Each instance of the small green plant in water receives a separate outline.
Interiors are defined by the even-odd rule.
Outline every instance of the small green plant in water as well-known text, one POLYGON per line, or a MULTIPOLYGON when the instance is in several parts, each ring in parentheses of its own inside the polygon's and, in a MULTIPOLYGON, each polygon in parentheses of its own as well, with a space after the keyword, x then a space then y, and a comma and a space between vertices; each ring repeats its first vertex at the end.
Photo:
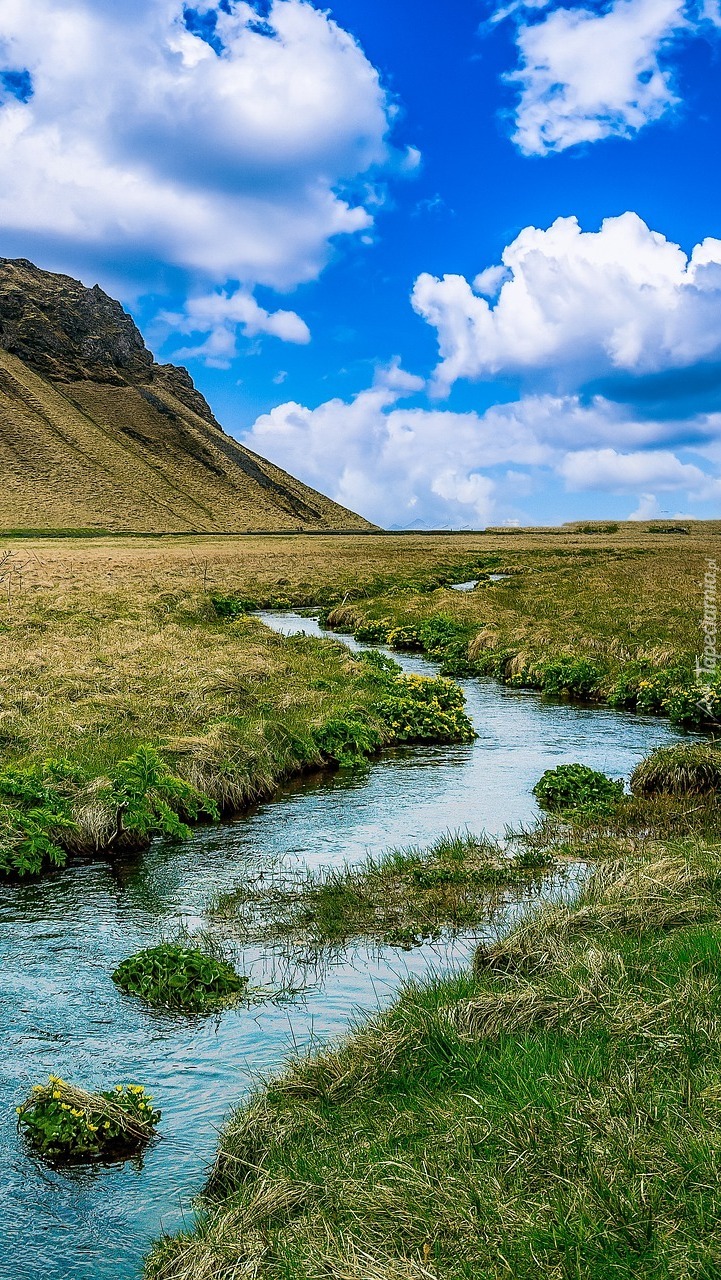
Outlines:
POLYGON ((211 1012, 245 993, 248 987, 248 978, 238 974, 231 963, 219 954, 188 944, 165 942, 155 947, 144 949, 122 962, 112 975, 113 981, 125 992, 139 997, 154 1006, 191 1014, 211 1012))
POLYGON ((576 810, 611 810, 622 800, 624 792, 623 779, 613 779, 602 773, 582 764, 575 763, 560 766, 545 772, 533 788, 533 793, 542 808, 560 813, 576 810))
POLYGON ((52 1074, 46 1085, 35 1085, 27 1100, 17 1110, 19 1127, 30 1147, 40 1156, 51 1163, 120 1159, 135 1154, 152 1139, 162 1114, 152 1106, 152 1098, 141 1085, 117 1085, 113 1090, 96 1093, 91 1093, 68 1083, 52 1074))
POLYGON ((390 744, 397 744, 425 742, 468 743, 476 737, 475 730, 464 709, 465 698, 462 689, 451 680, 442 677, 434 679, 413 674, 396 676, 386 682, 384 697, 379 700, 377 711, 390 733, 390 744))

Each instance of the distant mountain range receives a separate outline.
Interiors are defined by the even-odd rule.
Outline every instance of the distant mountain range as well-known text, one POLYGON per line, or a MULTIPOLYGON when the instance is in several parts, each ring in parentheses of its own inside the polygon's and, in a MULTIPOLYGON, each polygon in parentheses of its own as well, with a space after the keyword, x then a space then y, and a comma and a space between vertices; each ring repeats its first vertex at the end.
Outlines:
POLYGON ((54 530, 89 529, 136 532, 223 532, 371 529, 369 522, 319 494, 226 435, 185 368, 156 364, 132 318, 98 286, 90 289, 70 277, 45 272, 27 260, 0 260, 0 530, 21 529, 54 530))

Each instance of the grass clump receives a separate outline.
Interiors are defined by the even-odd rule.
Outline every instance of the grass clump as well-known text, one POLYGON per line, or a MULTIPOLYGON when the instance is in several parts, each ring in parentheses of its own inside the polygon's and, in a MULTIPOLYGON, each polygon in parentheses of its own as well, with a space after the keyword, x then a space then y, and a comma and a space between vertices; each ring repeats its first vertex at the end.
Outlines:
POLYGON ((468 834, 449 834, 427 849, 413 848, 391 851, 358 866, 321 869, 296 880, 268 882, 255 886, 245 885, 218 901, 216 915, 233 922, 247 940, 273 942, 283 939, 315 949, 341 947, 360 939, 409 949, 445 931, 453 933, 465 928, 474 928, 487 918, 504 890, 516 887, 530 888, 539 874, 549 870, 555 859, 546 851, 520 850, 514 855, 492 840, 468 834))
POLYGON ((376 754, 383 744, 384 739, 382 731, 371 719, 368 714, 360 709, 354 714, 332 716, 314 732, 314 740, 323 757, 336 763, 342 768, 355 768, 366 765, 369 757, 376 754))
POLYGON ((667 795, 674 796, 718 794, 721 790, 721 751, 714 745, 703 743, 680 743, 656 749, 633 770, 630 782, 632 793, 641 796, 667 795))
POLYGON ((238 973, 220 945, 209 935, 194 936, 183 932, 179 937, 142 950, 122 961, 111 978, 122 991, 142 999, 154 1007, 192 1014, 214 1012, 248 992, 248 979, 238 973))
POLYGON ((223 620, 232 621, 245 616, 252 612, 256 606, 253 600, 247 597, 228 595, 215 595, 210 598, 216 616, 223 620))
POLYGON ((152 1098, 141 1085, 118 1085, 111 1091, 92 1093, 68 1083, 51 1074, 47 1084, 35 1086, 25 1103, 17 1109, 19 1127, 32 1150, 51 1164, 101 1160, 116 1160, 137 1154, 153 1137, 162 1114, 152 1106, 152 1098))
POLYGON ((532 790, 542 808, 561 813, 577 809, 607 809, 617 805, 625 793, 623 780, 616 780, 583 764, 573 763, 545 771, 532 790))
POLYGON ((49 867, 64 867, 71 852, 86 854, 108 848, 142 849, 156 836, 179 841, 190 835, 189 820, 197 821, 202 815, 217 821, 219 814, 216 803, 174 772, 154 747, 141 746, 128 757, 118 762, 107 777, 93 779, 84 768, 61 759, 23 767, 8 766, 0 771, 0 875, 19 878, 37 875, 49 867))

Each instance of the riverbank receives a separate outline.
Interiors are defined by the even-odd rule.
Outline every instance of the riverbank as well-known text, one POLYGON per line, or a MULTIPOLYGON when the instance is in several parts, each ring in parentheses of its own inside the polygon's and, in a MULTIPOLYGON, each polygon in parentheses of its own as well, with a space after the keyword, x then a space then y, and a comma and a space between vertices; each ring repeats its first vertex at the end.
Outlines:
MULTIPOLYGON (((96 858, 25 884, 0 884, 0 948, 6 991, 1 1017, 6 1059, 0 1111, 3 1219, 17 1280, 35 1280, 39 1268, 53 1280, 70 1273, 89 1280, 137 1280, 142 1257, 161 1231, 178 1232, 187 1222, 224 1119, 253 1081, 271 1079, 281 1071, 289 1053, 344 1036, 357 1011, 391 1003, 404 979, 469 964, 474 940, 490 936, 487 913, 478 929, 406 949, 357 944, 326 964, 298 955, 296 973, 287 975, 287 956, 273 946, 242 946, 237 968, 256 986, 304 988, 292 1003, 255 1010, 229 1009, 218 1019, 188 1019, 152 1010, 118 990, 111 975, 126 957, 175 933, 180 925, 203 928, 212 924, 211 904, 243 883, 268 882, 281 865, 289 871, 363 863, 370 850, 431 845, 452 820, 501 837, 506 824, 532 824, 536 808, 530 790, 544 770, 578 758, 615 776, 627 776, 650 750, 679 740, 669 723, 569 701, 543 704, 539 697, 486 680, 465 683, 468 712, 480 736, 466 744, 402 748, 380 755, 369 770, 328 772, 299 779, 234 823, 201 826, 183 843, 155 841, 142 857, 96 858), (14 1109, 26 1097, 29 1084, 51 1073, 100 1089, 110 1080, 144 1082, 163 1112, 162 1140, 148 1152, 143 1170, 114 1167, 89 1178, 39 1170, 17 1144, 14 1109), (32 1205, 34 1232, 26 1233, 28 1205, 32 1205)), ((436 675, 435 666, 416 654, 397 654, 406 675, 436 675)), ((314 619, 272 616, 267 622, 284 631, 319 631, 314 619)), ((509 890, 506 923, 541 886, 509 890)))
POLYGON ((536 689, 552 697, 570 697, 602 702, 619 709, 663 715, 682 727, 712 729, 721 723, 721 685, 718 668, 697 677, 696 660, 704 645, 704 575, 718 553, 718 535, 710 531, 696 536, 665 536, 658 545, 650 545, 650 535, 622 539, 591 538, 535 547, 513 542, 460 591, 441 587, 426 593, 393 590, 360 600, 346 600, 321 614, 328 627, 399 650, 422 652, 440 664, 442 672, 456 676, 489 675, 512 687, 536 689))
MULTIPOLYGON (((689 802, 664 802, 642 822, 631 804, 609 824, 585 819, 562 834, 564 852, 582 862, 592 842, 608 851, 572 902, 535 908, 506 936, 479 948, 473 972, 408 985, 390 1011, 360 1025, 344 1043, 298 1060, 230 1118, 224 1130, 195 1230, 158 1242, 146 1264, 149 1280, 225 1280, 244 1274, 270 1280, 326 1276, 344 1280, 534 1280, 539 1274, 564 1280, 710 1278, 718 1273, 721 1067, 716 1047, 721 1026, 721 837, 717 805, 703 806, 692 819, 689 802)), ((547 825, 536 831, 536 846, 558 850, 560 839, 547 825)))
POLYGON ((473 558, 466 545, 400 549, 391 538, 381 565, 352 538, 294 540, 286 538, 138 540, 101 539, 58 542, 26 540, 0 554, 2 652, 0 656, 0 874, 28 875, 63 863, 66 857, 146 848, 152 836, 182 837, 188 823, 241 813, 289 779, 315 769, 349 765, 400 742, 467 741, 472 734, 458 692, 447 682, 413 682, 359 661, 330 638, 305 643, 273 634, 247 614, 259 603, 280 598, 287 587, 298 598, 341 600, 351 585, 366 581, 370 590, 402 579, 421 591, 451 578, 473 558))

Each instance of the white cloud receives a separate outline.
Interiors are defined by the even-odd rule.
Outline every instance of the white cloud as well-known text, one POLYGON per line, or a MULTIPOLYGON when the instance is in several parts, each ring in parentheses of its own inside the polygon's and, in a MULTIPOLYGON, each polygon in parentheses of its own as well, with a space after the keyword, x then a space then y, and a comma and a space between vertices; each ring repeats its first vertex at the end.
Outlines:
POLYGON ((208 334, 207 338, 197 345, 183 347, 174 353, 178 359, 200 358, 213 367, 227 367, 237 355, 237 331, 241 331, 243 336, 251 338, 263 334, 274 336, 286 342, 305 345, 312 339, 307 325, 295 312, 287 310, 268 311, 262 308, 249 291, 241 289, 232 294, 222 291, 190 298, 181 314, 166 313, 160 318, 183 334, 208 334))
POLYGON ((714 502, 721 496, 721 482, 694 462, 686 461, 666 446, 676 436, 681 453, 687 437, 721 440, 721 421, 712 417, 675 424, 634 420, 629 409, 598 398, 586 406, 577 397, 527 396, 516 402, 494 406, 479 414, 402 407, 398 401, 422 389, 423 382, 405 373, 396 363, 380 372, 374 385, 348 402, 336 398, 312 409, 293 402, 281 405, 258 419, 244 441, 252 448, 349 507, 386 526, 476 526, 518 519, 518 502, 539 487, 613 494, 646 493, 650 488, 682 494, 691 502, 714 502))
POLYGON ((492 445, 493 432, 480 432, 478 416, 396 408, 398 400, 423 389, 423 381, 406 373, 396 362, 378 373, 375 384, 348 402, 334 398, 313 410, 292 402, 279 406, 259 418, 244 443, 329 495, 383 525, 408 526, 420 518, 424 524, 487 524, 493 511, 494 482, 480 471, 492 461, 483 444, 492 445))
POLYGON ((696 246, 690 258, 677 246, 649 228, 635 213, 605 220, 599 232, 583 232, 575 218, 559 218, 547 231, 527 226, 502 254, 502 267, 486 269, 476 281, 476 293, 465 277, 420 275, 411 296, 415 310, 437 329, 441 358, 435 377, 437 390, 444 393, 456 379, 519 375, 530 387, 572 392, 593 378, 627 378, 721 360, 721 240, 709 239, 696 246), (478 287, 487 292, 495 282, 498 292, 495 301, 479 296, 478 287))
POLYGON ((721 481, 708 475, 696 465, 682 462, 674 453, 662 450, 622 453, 610 448, 594 450, 580 450, 566 455, 559 464, 558 470, 571 490, 638 491, 650 487, 661 491, 682 490, 699 500, 709 499, 721 495, 721 481))
MULTIPOLYGON (((377 74, 354 39, 307 0, 273 0, 263 23, 250 3, 233 0, 231 14, 204 2, 193 7, 215 16, 220 53, 185 27, 181 0, 0 0, 0 42, 5 66, 30 71, 34 93, 27 103, 8 97, 0 107, 0 222, 7 233, 21 232, 27 245, 80 246, 127 259, 144 255, 191 270, 222 283, 228 280, 286 288, 316 277, 327 258, 332 237, 365 231, 372 223, 373 190, 350 194, 359 177, 393 161, 386 139, 391 111, 377 74)), ((270 320, 281 328, 294 322, 270 320)))
POLYGON ((662 513, 657 497, 653 494, 646 493, 641 495, 637 507, 628 515, 628 519, 634 521, 643 521, 659 517, 662 513))
POLYGON ((661 118, 678 104, 673 74, 666 61, 670 46, 699 22, 689 21, 685 0, 616 0, 601 12, 590 7, 554 8, 540 20, 527 21, 526 10, 545 8, 546 4, 518 5, 502 10, 498 17, 522 13, 516 32, 520 67, 505 78, 520 87, 513 139, 525 155, 541 155, 611 136, 630 137, 647 124, 661 118))

